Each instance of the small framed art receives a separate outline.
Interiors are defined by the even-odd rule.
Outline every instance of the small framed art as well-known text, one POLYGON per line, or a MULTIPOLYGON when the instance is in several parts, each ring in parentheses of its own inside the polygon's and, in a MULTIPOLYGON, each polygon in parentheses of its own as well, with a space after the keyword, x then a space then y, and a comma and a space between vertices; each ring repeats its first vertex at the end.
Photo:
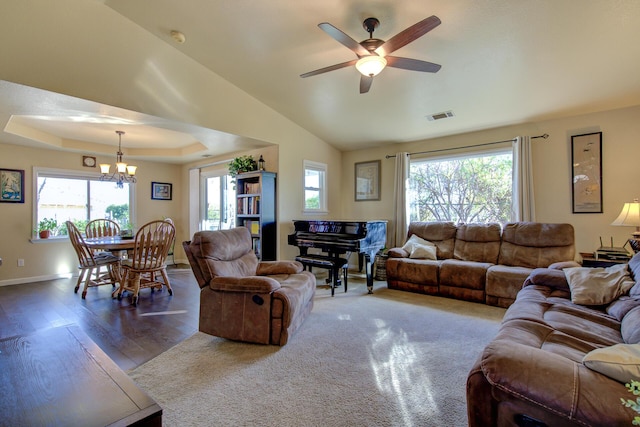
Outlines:
POLYGON ((15 203, 24 203, 24 170, 0 169, 0 202, 15 203))
POLYGON ((603 213, 602 202, 603 198, 602 189, 602 132, 591 133, 571 136, 571 143, 572 181, 572 213, 603 213))
POLYGON ((355 201, 365 201, 380 200, 380 171, 381 161, 379 160, 365 162, 355 163, 355 201))
POLYGON ((172 184, 168 183, 152 182, 151 185, 151 199, 156 200, 172 200, 172 184))

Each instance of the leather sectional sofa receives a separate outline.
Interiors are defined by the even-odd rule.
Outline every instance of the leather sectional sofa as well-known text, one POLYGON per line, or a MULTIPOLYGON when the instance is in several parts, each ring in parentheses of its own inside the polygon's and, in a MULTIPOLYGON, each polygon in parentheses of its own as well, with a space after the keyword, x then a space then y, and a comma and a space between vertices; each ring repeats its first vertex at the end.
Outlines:
POLYGON ((413 258, 406 245, 401 248, 389 249, 386 265, 387 284, 389 288, 450 297, 502 307, 507 307, 512 304, 524 281, 533 269, 543 267, 558 268, 580 266, 575 260, 574 228, 569 224, 555 224, 524 222, 507 223, 503 226, 498 223, 476 224, 455 224, 451 222, 411 222, 408 231, 408 240, 414 235, 435 246, 435 259, 413 258))
MULTIPOLYGON (((640 254, 630 260, 631 289, 611 300, 585 301, 575 302, 577 291, 564 270, 536 269, 526 280, 514 303, 506 312, 497 336, 486 347, 469 373, 467 381, 467 400, 469 427, 502 426, 630 426, 637 413, 622 404, 620 399, 636 401, 636 397, 626 389, 625 384, 640 378, 640 284, 633 284, 640 273, 640 254)), ((578 268, 587 278, 585 285, 592 288, 585 295, 590 297, 601 293, 602 283, 589 279, 589 275, 603 275, 605 269, 578 268)))

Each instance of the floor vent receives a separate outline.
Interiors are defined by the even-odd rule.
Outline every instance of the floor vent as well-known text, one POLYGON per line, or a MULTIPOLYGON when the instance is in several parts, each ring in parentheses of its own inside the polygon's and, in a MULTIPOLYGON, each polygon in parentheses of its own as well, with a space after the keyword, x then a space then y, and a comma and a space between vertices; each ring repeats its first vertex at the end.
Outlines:
POLYGON ((454 115, 452 111, 445 111, 447 112, 443 112, 432 114, 427 116, 428 121, 433 121, 447 118, 454 117, 454 115))

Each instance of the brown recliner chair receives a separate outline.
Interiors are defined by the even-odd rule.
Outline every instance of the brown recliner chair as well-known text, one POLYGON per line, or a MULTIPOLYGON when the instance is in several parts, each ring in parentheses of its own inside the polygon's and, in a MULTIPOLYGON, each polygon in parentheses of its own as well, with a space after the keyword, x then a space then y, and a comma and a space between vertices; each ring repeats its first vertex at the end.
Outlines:
POLYGON ((253 251, 251 234, 247 228, 240 227, 229 230, 195 232, 192 240, 183 242, 184 249, 201 290, 200 305, 199 330, 208 334, 233 340, 265 344, 285 345, 290 337, 301 325, 312 309, 316 285, 315 277, 309 272, 303 270, 303 265, 295 261, 259 261, 253 251))

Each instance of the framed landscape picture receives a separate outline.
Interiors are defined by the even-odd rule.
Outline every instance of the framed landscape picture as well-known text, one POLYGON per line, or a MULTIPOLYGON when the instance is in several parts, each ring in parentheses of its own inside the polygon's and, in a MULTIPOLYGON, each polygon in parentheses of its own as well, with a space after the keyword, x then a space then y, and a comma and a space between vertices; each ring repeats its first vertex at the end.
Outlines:
POLYGON ((602 202, 603 198, 602 191, 602 132, 593 133, 571 136, 571 143, 572 181, 572 213, 603 213, 602 202))
POLYGON ((172 184, 168 183, 152 182, 151 185, 152 186, 151 191, 151 199, 156 200, 172 200, 172 184))
POLYGON ((381 162, 379 160, 365 162, 355 163, 355 201, 363 201, 380 200, 380 170, 381 162))
POLYGON ((24 170, 0 169, 0 202, 15 203, 24 203, 24 170))

